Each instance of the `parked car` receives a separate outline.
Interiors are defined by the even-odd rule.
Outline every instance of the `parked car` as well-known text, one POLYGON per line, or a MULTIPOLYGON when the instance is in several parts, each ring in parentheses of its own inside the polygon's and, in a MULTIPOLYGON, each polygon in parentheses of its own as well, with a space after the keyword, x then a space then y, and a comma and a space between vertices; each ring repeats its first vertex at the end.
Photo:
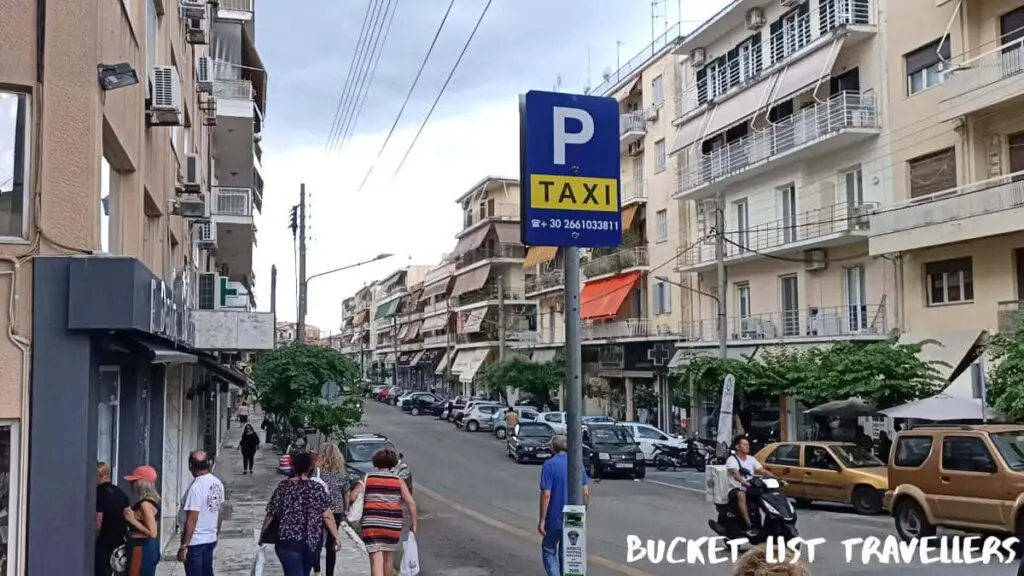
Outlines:
POLYGON ((592 478, 614 475, 627 475, 640 480, 646 476, 645 457, 636 440, 632 435, 628 427, 618 424, 599 423, 601 424, 590 424, 584 427, 583 442, 583 455, 589 474, 592 478))
POLYGON ((443 400, 433 393, 425 392, 416 392, 404 401, 401 406, 402 410, 416 416, 422 413, 428 413, 433 405, 443 400))
POLYGON ((475 432, 481 429, 489 430, 493 428, 494 420, 499 411, 505 407, 500 404, 494 403, 480 403, 467 412, 463 419, 465 429, 470 432, 475 432))
POLYGON ((635 422, 623 422, 622 425, 627 427, 640 446, 645 455, 645 460, 649 461, 653 461, 655 449, 655 444, 662 444, 674 447, 683 448, 687 447, 687 440, 680 436, 676 436, 668 434, 651 425, 635 422))
MULTIPOLYGON (((503 410, 499 410, 494 419, 493 426, 493 432, 498 439, 505 439, 507 435, 507 409, 503 410)), ((515 412, 519 415, 520 422, 535 422, 539 414, 535 409, 528 405, 519 405, 514 408, 515 412)))
POLYGON ((441 417, 449 422, 453 422, 456 413, 465 408, 469 400, 464 396, 458 396, 450 401, 445 411, 441 417))
POLYGON ((393 405, 397 400, 404 392, 400 387, 396 386, 391 386, 388 390, 385 396, 384 401, 385 403, 393 405))
POLYGON ((397 407, 403 408, 408 401, 416 395, 425 392, 417 391, 405 391, 394 402, 397 407))
POLYGON ((508 437, 507 448, 507 455, 517 463, 532 462, 543 462, 552 456, 552 441, 556 431, 546 424, 537 422, 525 422, 519 424, 508 437))
POLYGON ((603 415, 590 415, 586 416, 583 416, 581 420, 584 425, 589 424, 613 424, 618 422, 616 419, 609 416, 603 415))
POLYGON ((452 420, 457 427, 462 427, 462 423, 467 415, 477 406, 484 404, 497 406, 499 404, 495 402, 477 400, 468 402, 462 409, 454 412, 452 420))
POLYGON ((372 461, 373 454, 382 449, 389 448, 398 453, 400 461, 395 471, 406 483, 411 491, 413 484, 412 474, 404 460, 404 455, 400 453, 387 436, 380 434, 354 434, 344 441, 341 446, 345 458, 347 471, 350 479, 350 483, 356 482, 375 470, 372 461))
POLYGON ((543 412, 538 415, 537 421, 542 422, 550 426, 558 434, 562 435, 566 434, 567 429, 565 412, 543 412))
POLYGON ((382 402, 386 402, 389 396, 396 387, 391 385, 385 385, 378 393, 376 399, 382 402))
POLYGON ((765 468, 784 481, 781 493, 804 505, 817 501, 823 501, 850 504, 859 514, 874 515, 882 511, 884 494, 888 487, 888 472, 885 464, 866 449, 851 443, 829 442, 792 442, 770 444, 757 453, 756 458, 765 468))
POLYGON ((885 507, 892 512, 897 533, 905 541, 935 535, 937 527, 985 535, 1020 536, 1024 529, 1024 503, 1019 496, 1024 490, 1024 425, 954 425, 915 427, 899 432, 894 442, 888 466, 889 489, 885 497, 885 507))
POLYGON ((379 398, 381 391, 387 386, 383 385, 372 385, 368 390, 365 397, 375 399, 379 398))

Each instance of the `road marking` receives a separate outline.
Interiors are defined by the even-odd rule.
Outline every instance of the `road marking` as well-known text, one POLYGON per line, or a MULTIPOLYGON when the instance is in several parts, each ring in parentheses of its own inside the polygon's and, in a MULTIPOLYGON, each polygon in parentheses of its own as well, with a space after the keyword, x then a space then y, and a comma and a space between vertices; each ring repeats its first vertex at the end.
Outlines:
POLYGON ((703 494, 706 490, 683 486, 679 485, 655 480, 645 479, 642 481, 654 484, 671 488, 699 493, 703 494))
MULTIPOLYGON (((448 507, 480 522, 507 533, 535 543, 540 543, 539 535, 516 527, 460 505, 447 499, 436 492, 426 488, 421 484, 417 484, 415 489, 417 493, 424 493, 429 497, 440 502, 448 507)), ((588 554, 588 562, 598 565, 627 576, 654 576, 649 573, 594 554, 588 554)))

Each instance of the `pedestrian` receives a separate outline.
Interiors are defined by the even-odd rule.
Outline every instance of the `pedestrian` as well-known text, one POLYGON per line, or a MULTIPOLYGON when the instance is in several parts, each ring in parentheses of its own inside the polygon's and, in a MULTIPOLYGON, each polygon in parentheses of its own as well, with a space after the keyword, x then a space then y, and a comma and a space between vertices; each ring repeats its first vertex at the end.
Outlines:
POLYGON ((242 453, 243 467, 243 475, 252 474, 255 455, 260 445, 260 439, 251 424, 246 423, 239 444, 239 449, 242 453))
MULTIPOLYGON (((540 481, 540 496, 539 501, 540 515, 537 530, 542 537, 541 549, 542 561, 546 576, 559 576, 563 573, 562 540, 563 518, 563 507, 568 503, 568 477, 567 438, 563 435, 556 435, 552 440, 552 448, 555 454, 543 464, 540 481)), ((585 471, 581 469, 581 476, 583 480, 583 504, 588 506, 590 497, 589 488, 589 478, 585 471)))
POLYGON ((238 421, 243 424, 247 424, 249 420, 250 410, 248 404, 243 400, 238 407, 237 412, 238 421))
POLYGON ((885 430, 879 432, 878 451, 878 456, 883 462, 888 463, 892 446, 892 442, 885 430))
POLYGON ((508 407, 506 414, 506 436, 508 436, 508 431, 514 431, 519 423, 519 415, 513 407, 508 407))
POLYGON ((185 512, 180 546, 177 557, 184 564, 185 576, 214 576, 214 554, 222 521, 221 508, 226 498, 223 483, 210 472, 210 462, 206 453, 200 450, 191 453, 189 457, 189 469, 193 476, 193 480, 183 498, 181 509, 185 512))
POLYGON ((304 428, 300 427, 296 429, 296 437, 292 444, 292 451, 305 451, 307 448, 307 444, 308 444, 304 428))
POLYGON ((128 561, 128 576, 155 576, 161 554, 159 532, 159 522, 160 496, 156 486, 158 474, 152 466, 143 465, 138 467, 130 474, 123 478, 132 485, 137 501, 129 509, 124 511, 124 518, 131 527, 127 545, 128 561))
POLYGON ((104 462, 97 462, 96 522, 95 559, 95 576, 110 576, 124 571, 128 525, 125 519, 125 512, 130 509, 130 500, 124 491, 111 482, 111 473, 109 465, 104 462))
POLYGON ((325 527, 333 538, 337 549, 340 542, 329 495, 319 484, 311 480, 314 462, 313 455, 305 452, 292 452, 291 459, 294 475, 278 484, 268 504, 260 538, 261 544, 273 539, 276 554, 281 564, 284 576, 308 576, 318 561, 320 551, 324 543, 323 532, 325 527))
POLYGON ((399 456, 393 449, 385 448, 373 453, 372 461, 375 471, 367 475, 362 483, 353 488, 349 496, 349 503, 353 502, 362 492, 364 505, 360 526, 362 539, 370 557, 371 569, 371 576, 392 576, 394 564, 394 554, 401 537, 403 522, 402 502, 404 503, 410 514, 410 532, 414 533, 418 531, 418 513, 416 503, 405 481, 392 471, 399 463, 399 456))
MULTIPOLYGON (((336 524, 339 528, 347 510, 348 482, 345 470, 346 463, 342 454, 338 447, 332 443, 325 443, 319 458, 318 476, 327 486, 328 492, 331 498, 333 515, 336 524)), ((328 534, 328 541, 326 547, 326 576, 333 576, 337 559, 337 549, 334 537, 328 534)))

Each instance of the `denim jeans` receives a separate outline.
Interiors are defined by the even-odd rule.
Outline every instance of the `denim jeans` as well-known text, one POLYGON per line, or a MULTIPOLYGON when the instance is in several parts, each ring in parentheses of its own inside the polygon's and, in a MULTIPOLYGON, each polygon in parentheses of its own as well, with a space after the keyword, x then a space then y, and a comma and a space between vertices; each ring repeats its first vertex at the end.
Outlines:
POLYGON ((546 576, 561 576, 563 572, 562 569, 563 562, 562 555, 562 530, 554 531, 548 530, 542 541, 541 549, 542 555, 542 560, 546 576))
POLYGON ((212 543, 193 545, 188 547, 186 561, 184 565, 186 576, 214 576, 214 553, 217 543, 212 541, 212 543))
POLYGON ((280 542, 275 545, 275 552, 280 562, 284 576, 309 576, 315 562, 314 553, 302 542, 280 542))
POLYGON ((130 538, 127 544, 129 576, 155 576, 158 564, 160 560, 160 543, 159 538, 130 538))

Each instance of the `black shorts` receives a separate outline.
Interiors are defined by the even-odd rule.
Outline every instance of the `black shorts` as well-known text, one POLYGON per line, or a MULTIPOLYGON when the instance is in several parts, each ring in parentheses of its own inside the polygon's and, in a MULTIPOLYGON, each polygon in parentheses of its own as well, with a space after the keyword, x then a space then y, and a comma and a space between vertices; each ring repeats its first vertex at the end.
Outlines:
POLYGON ((760 493, 759 489, 754 486, 747 486, 745 491, 738 488, 731 489, 729 493, 729 499, 735 499, 738 492, 745 492, 748 498, 754 498, 759 497, 760 493))
POLYGON ((241 415, 239 416, 238 417, 238 421, 241 423, 248 423, 249 417, 246 415, 241 415))

